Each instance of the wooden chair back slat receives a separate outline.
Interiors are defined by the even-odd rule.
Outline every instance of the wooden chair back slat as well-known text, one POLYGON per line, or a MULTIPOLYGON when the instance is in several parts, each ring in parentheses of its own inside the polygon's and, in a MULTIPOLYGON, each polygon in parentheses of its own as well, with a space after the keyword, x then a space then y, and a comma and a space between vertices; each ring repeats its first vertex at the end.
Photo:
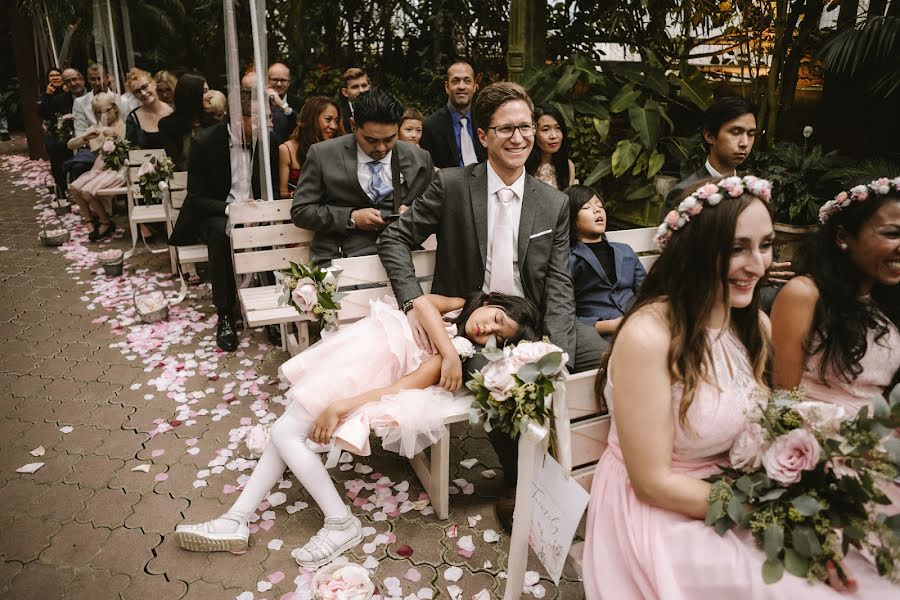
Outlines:
POLYGON ((290 210, 292 202, 290 198, 268 201, 256 201, 234 202, 229 209, 229 221, 234 225, 252 225, 270 222, 291 222, 290 210))
POLYGON ((276 271, 290 268, 290 262, 309 262, 309 246, 299 246, 290 248, 283 248, 236 253, 233 257, 234 269, 237 274, 245 274, 269 271, 276 271))
MULTIPOLYGON (((339 281, 341 287, 389 282, 389 278, 378 256, 362 256, 352 258, 336 259, 332 261, 332 266, 341 270, 339 281)), ((433 275, 435 264, 435 252, 430 250, 412 252, 413 263, 417 277, 428 277, 433 275)))
POLYGON ((606 234, 609 241, 628 244, 636 254, 648 253, 658 253, 659 251, 654 241, 654 238, 657 232, 657 228, 653 227, 644 228, 610 231, 606 234))
POLYGON ((280 223, 276 224, 236 228, 232 230, 231 235, 232 249, 237 250, 242 250, 292 244, 307 244, 314 238, 314 232, 298 228, 291 223, 280 223))
MULTIPOLYGON (((338 317, 339 323, 346 324, 363 318, 369 316, 370 312, 370 301, 393 296, 391 287, 388 285, 384 286, 348 291, 344 292, 346 294, 340 301, 341 309, 338 313, 338 317)), ((430 293, 431 285, 431 281, 425 281, 421 283, 423 290, 426 294, 430 293)))

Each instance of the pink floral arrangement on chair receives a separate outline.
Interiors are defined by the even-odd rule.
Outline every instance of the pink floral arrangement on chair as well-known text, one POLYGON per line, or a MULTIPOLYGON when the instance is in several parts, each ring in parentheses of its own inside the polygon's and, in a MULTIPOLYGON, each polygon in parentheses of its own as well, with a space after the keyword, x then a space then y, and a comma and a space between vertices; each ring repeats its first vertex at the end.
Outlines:
POLYGON ((705 184, 699 188, 681 202, 676 209, 671 210, 666 216, 656 232, 655 241, 660 249, 665 248, 675 231, 680 230, 694 218, 701 213, 705 206, 714 206, 727 198, 736 198, 746 193, 752 194, 765 202, 771 201, 772 183, 768 180, 749 175, 742 177, 734 176, 705 184))
POLYGON ((892 191, 900 193, 900 177, 891 178, 883 177, 872 181, 866 185, 859 185, 852 188, 848 191, 843 191, 836 195, 834 199, 823 204, 819 211, 819 217, 820 223, 824 224, 832 217, 855 202, 864 202, 869 198, 870 194, 885 195, 892 191))

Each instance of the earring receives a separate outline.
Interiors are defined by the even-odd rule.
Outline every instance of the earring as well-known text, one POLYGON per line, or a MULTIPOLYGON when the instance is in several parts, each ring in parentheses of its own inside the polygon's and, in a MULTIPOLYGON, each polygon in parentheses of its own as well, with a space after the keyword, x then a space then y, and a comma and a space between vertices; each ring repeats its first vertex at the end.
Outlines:
POLYGON ((847 244, 840 244, 839 247, 842 251, 846 251, 848 247, 847 244))

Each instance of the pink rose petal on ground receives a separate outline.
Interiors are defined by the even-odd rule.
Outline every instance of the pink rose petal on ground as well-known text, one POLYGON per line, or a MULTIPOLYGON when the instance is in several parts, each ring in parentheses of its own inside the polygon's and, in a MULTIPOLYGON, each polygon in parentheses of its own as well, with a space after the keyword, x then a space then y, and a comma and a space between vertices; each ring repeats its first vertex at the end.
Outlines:
POLYGON ((285 578, 285 574, 281 571, 276 571, 268 576, 267 578, 271 583, 276 585, 281 582, 285 578))
POLYGON ((410 568, 403 577, 408 580, 414 582, 419 582, 421 579, 421 574, 418 570, 414 568, 410 568))
POLYGON ((158 482, 161 482, 167 480, 169 476, 168 475, 167 473, 160 473, 156 475, 155 474, 154 480, 158 482))
POLYGON ((229 484, 225 484, 223 487, 223 492, 226 494, 231 494, 235 492, 238 488, 236 486, 229 484))
POLYGON ((163 455, 165 453, 165 449, 156 449, 151 452, 151 456, 152 458, 156 458, 163 455))
POLYGON ((458 525, 454 524, 453 524, 447 528, 446 532, 448 537, 451 538, 456 538, 458 534, 458 525))
POLYGON ((185 444, 190 447, 196 446, 195 445, 200 441, 196 438, 192 438, 187 440, 186 439, 185 444))
POLYGON ((259 524, 260 528, 261 528, 267 531, 271 529, 274 526, 275 522, 274 520, 264 520, 259 524))
POLYGON ((412 556, 413 552, 414 552, 412 548, 405 544, 401 544, 396 549, 396 553, 400 556, 404 558, 408 558, 408 557, 412 556))

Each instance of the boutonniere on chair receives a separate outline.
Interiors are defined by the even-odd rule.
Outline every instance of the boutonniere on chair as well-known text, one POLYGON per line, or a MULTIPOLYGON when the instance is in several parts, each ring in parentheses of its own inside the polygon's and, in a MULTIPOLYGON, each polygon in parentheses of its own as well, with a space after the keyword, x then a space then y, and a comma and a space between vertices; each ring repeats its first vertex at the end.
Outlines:
POLYGON ((291 304, 299 311, 303 313, 313 312, 322 330, 330 330, 337 327, 337 314, 340 309, 340 301, 346 294, 337 292, 337 270, 319 268, 313 263, 306 264, 290 262, 292 268, 283 270, 283 290, 282 295, 279 299, 279 305, 291 304))
POLYGON ((546 401, 556 388, 556 383, 564 376, 564 367, 568 359, 568 355, 558 347, 546 341, 532 342, 524 341, 498 349, 492 338, 482 352, 489 362, 479 372, 475 372, 466 386, 475 394, 474 410, 484 416, 486 430, 498 429, 515 438, 530 420, 541 425, 552 416, 552 408, 546 401))
POLYGON ((148 161, 142 164, 138 171, 139 183, 139 188, 145 204, 157 204, 161 203, 162 192, 168 187, 168 181, 172 176, 174 169, 174 165, 171 159, 167 157, 159 159, 152 157, 148 161))
POLYGON ((123 167, 126 163, 128 158, 128 153, 132 146, 127 140, 123 139, 113 140, 115 139, 108 139, 101 145, 100 152, 106 169, 117 171, 123 167))

